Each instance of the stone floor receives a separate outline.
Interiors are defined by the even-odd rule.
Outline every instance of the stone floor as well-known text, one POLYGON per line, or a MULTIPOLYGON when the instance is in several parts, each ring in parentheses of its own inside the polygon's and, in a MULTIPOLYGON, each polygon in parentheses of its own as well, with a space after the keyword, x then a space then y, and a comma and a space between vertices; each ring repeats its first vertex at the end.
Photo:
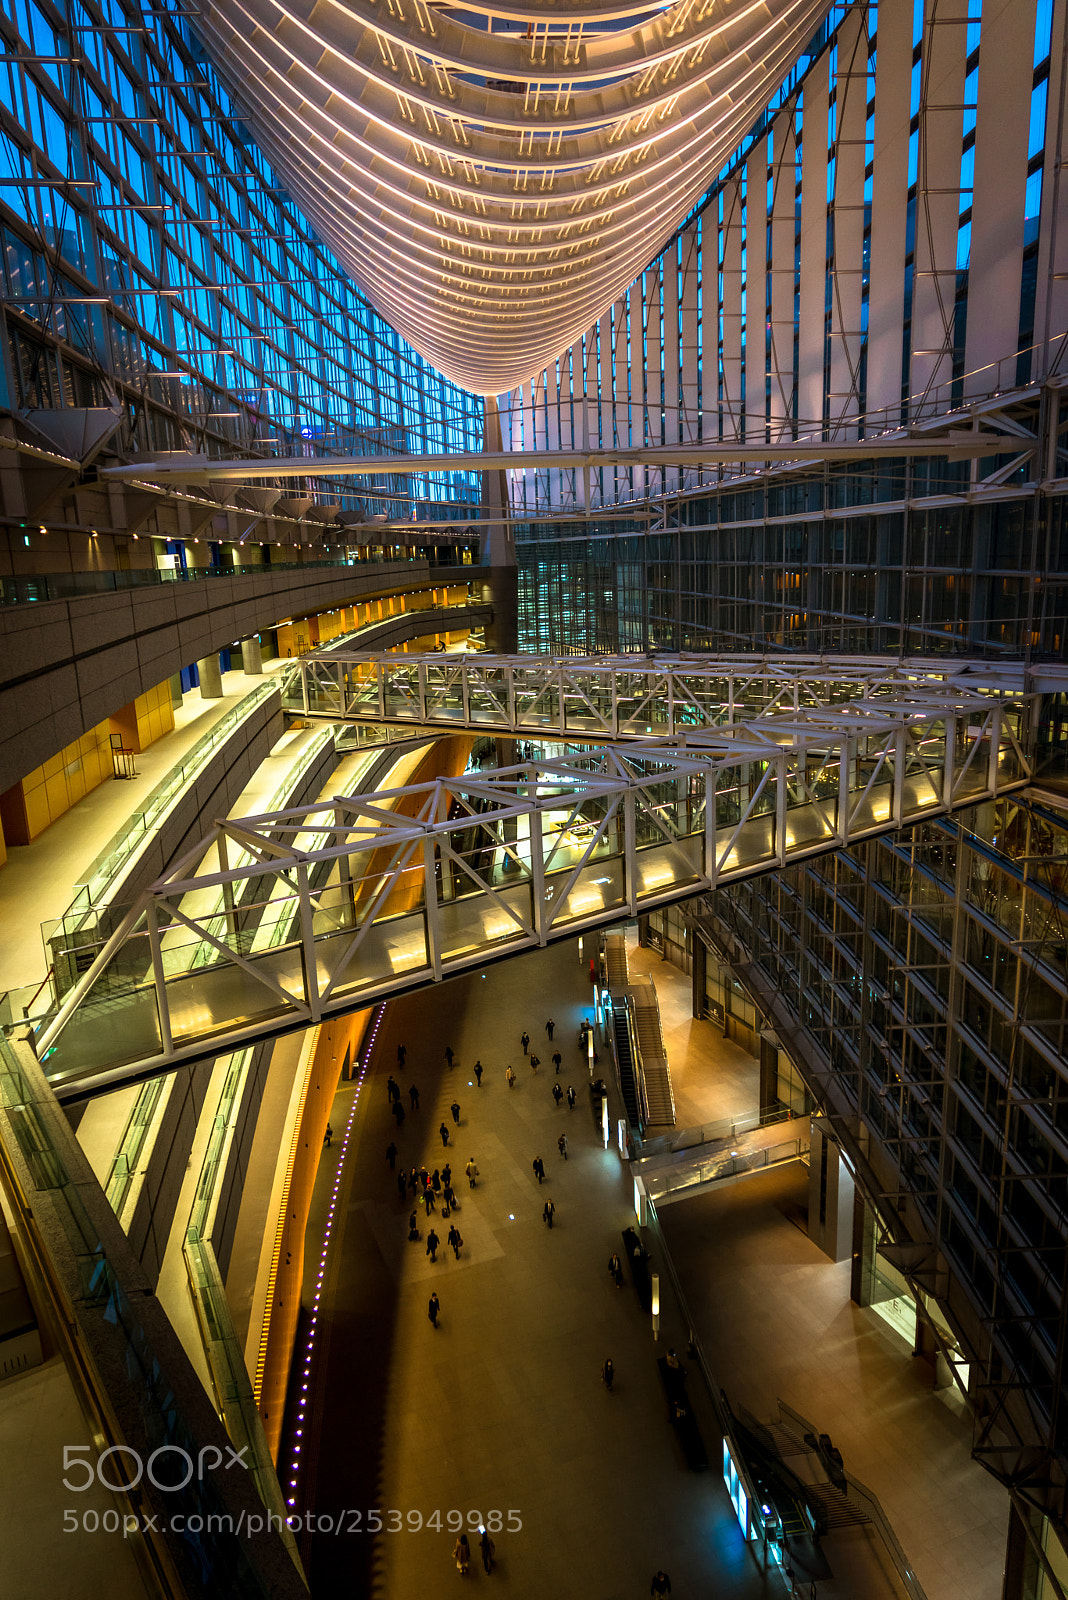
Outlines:
MULTIPOLYGON (((698 1408, 712 1469, 690 1473, 666 1420, 654 1355, 686 1340, 687 1324, 662 1278, 663 1324, 659 1345, 630 1285, 617 1292, 604 1267, 633 1216, 627 1171, 594 1126, 575 1034, 590 992, 572 943, 518 958, 389 1006, 361 1092, 342 1085, 332 1125, 352 1127, 347 1148, 326 1152, 307 1258, 309 1303, 329 1188, 343 1165, 315 1355, 297 1510, 348 1518, 343 1534, 301 1535, 315 1597, 345 1592, 403 1598, 453 1581, 448 1513, 502 1511, 494 1584, 516 1596, 644 1596, 658 1563, 672 1575, 673 1597, 784 1595, 781 1577, 761 1574, 742 1540, 717 1467, 719 1446, 710 1404, 698 1408), (402 1039, 410 1049, 400 1088, 418 1083, 422 1100, 397 1137, 401 1164, 441 1164, 440 1122, 445 1121, 455 1173, 474 1155, 482 1176, 475 1191, 459 1185, 460 1260, 443 1246, 449 1224, 432 1219, 443 1245, 432 1265, 422 1242, 407 1243, 408 1200, 401 1202, 383 1153, 394 1131, 384 1085, 402 1039), (518 1040, 525 1027, 546 1062, 544 1019, 551 1011, 564 1052, 563 1075, 581 1094, 576 1112, 555 1109, 548 1066, 531 1075, 518 1040), (616 1390, 608 1396, 598 1376, 606 1355, 616 1363, 616 1390), (372 1508, 399 1531, 364 1532, 372 1508), (549 1177, 540 1192, 529 1163, 541 1154, 549 1177), (551 1234, 540 1218, 547 1194, 558 1206, 551 1234), (432 1288, 442 1304, 436 1333, 426 1316, 432 1288), (561 1127, 571 1140, 566 1165, 554 1147, 561 1127), (477 1056, 486 1070, 479 1090, 470 1071, 477 1056), (519 1079, 510 1092, 503 1073, 510 1061, 519 1079), (461 1108, 458 1131, 447 1109, 455 1096, 461 1108), (450 1042, 458 1058, 450 1072, 442 1056, 450 1042), (507 1511, 516 1511, 523 1527, 507 1532, 507 1511), (443 1515, 441 1531, 424 1527, 436 1509, 443 1515)), ((930 1600, 992 1600, 998 1590, 1008 1505, 1002 1492, 968 1457, 969 1425, 953 1401, 932 1392, 929 1373, 877 1316, 848 1301, 848 1267, 831 1264, 806 1237, 807 1172, 796 1166, 664 1208, 663 1229, 718 1385, 762 1421, 773 1416, 779 1395, 835 1437, 850 1470, 881 1497, 930 1600)), ((636 951, 632 968, 655 978, 680 1112, 698 1122, 751 1109, 756 1099, 756 1061, 689 1014, 689 980, 648 951, 636 951)), ((896 1591, 877 1551, 836 1543, 837 1576, 819 1594, 867 1600, 896 1591)))

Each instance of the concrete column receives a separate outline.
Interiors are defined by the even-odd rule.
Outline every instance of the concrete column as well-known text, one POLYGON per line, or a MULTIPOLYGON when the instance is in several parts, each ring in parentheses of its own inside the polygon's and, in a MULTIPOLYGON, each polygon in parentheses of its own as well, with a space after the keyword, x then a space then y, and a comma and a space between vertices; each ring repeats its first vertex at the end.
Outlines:
POLYGON ((762 1030, 760 1037, 760 1063, 759 1100, 761 1114, 771 1114, 777 1110, 779 1104, 778 1081, 778 1068, 779 1052, 777 1038, 768 1030, 762 1030))
POLYGON ((218 653, 214 653, 196 662, 201 695, 205 699, 221 698, 223 694, 218 653))
POLYGON ((257 634, 241 641, 242 661, 243 672, 247 675, 262 675, 262 657, 260 640, 257 634))
POLYGON ((691 1000, 692 1016, 699 1019, 704 1017, 707 974, 707 947, 701 937, 695 934, 692 943, 692 954, 691 977, 692 981, 691 1000))
POLYGON ((854 1185, 852 1176, 842 1161, 838 1147, 817 1118, 811 1124, 810 1148, 809 1233, 812 1239, 832 1261, 839 1262, 851 1258, 853 1253, 854 1185))
POLYGON ((171 696, 172 706, 177 707, 183 703, 183 693, 180 673, 174 673, 169 680, 169 684, 171 696))

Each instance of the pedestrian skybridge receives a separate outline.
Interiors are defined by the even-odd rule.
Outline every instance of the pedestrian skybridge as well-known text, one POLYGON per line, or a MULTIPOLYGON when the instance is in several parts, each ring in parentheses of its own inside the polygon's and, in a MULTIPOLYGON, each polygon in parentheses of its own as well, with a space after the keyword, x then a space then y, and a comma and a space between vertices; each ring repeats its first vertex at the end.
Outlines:
POLYGON ((714 666, 730 696, 715 705, 708 676, 689 663, 559 665, 543 670, 548 686, 531 703, 530 663, 477 661, 507 717, 494 722, 464 665, 423 658, 358 659, 376 718, 404 723, 398 683, 406 683, 412 721, 435 728, 477 727, 561 739, 627 737, 555 757, 224 823, 144 894, 104 945, 57 1011, 32 1023, 36 1049, 60 1098, 70 1099, 183 1062, 218 1055, 504 957, 1011 790, 1028 781, 1025 732, 1031 706, 1020 676, 978 668, 738 662, 714 666), (438 719, 430 686, 464 715, 438 719), (579 715, 608 725, 578 729, 579 715))

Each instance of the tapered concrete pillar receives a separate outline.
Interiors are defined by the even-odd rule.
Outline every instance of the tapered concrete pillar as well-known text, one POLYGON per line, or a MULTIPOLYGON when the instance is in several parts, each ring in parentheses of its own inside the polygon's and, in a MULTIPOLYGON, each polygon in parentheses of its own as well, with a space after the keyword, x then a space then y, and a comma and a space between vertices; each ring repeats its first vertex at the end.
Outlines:
POLYGON ((852 1176, 842 1159, 837 1145, 817 1118, 812 1119, 810 1139, 809 1236, 833 1262, 849 1259, 853 1255, 854 1185, 852 1176))
POLYGON ((207 699, 221 698, 223 694, 218 653, 215 653, 196 662, 200 690, 202 698, 207 699))
POLYGON ((246 675, 262 675, 262 654, 259 636, 256 635, 241 641, 242 661, 243 670, 246 675))

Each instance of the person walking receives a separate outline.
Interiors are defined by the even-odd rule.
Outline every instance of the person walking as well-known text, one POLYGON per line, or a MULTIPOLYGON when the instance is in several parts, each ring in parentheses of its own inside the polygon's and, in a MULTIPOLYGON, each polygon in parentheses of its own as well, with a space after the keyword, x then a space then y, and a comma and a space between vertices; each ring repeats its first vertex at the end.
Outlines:
POLYGON ((438 1236, 432 1227, 428 1232, 426 1244, 426 1254, 430 1256, 432 1262, 436 1262, 436 1251, 440 1241, 438 1236))
POLYGON ((566 1091, 566 1096, 569 1110, 574 1110, 576 1103, 576 1092, 573 1086, 569 1085, 566 1091))
POLYGON ((396 1179, 399 1197, 403 1203, 407 1200, 407 1178, 403 1170, 396 1175, 396 1179))
POLYGON ((450 1110, 454 1124, 458 1126, 460 1121, 460 1106, 458 1102, 454 1101, 450 1106, 450 1110))
POLYGON ((609 1358, 604 1361, 601 1374, 602 1380, 610 1394, 612 1392, 614 1379, 614 1366, 612 1360, 609 1358))
POLYGON ((436 1198, 432 1186, 427 1186, 424 1190, 423 1196, 426 1213, 429 1216, 434 1214, 436 1209, 436 1198))
POLYGON ((559 1137, 558 1142, 558 1148, 563 1159, 567 1160, 567 1135, 562 1133, 559 1137))
POLYGON ((479 1175, 479 1170, 472 1156, 464 1169, 469 1181, 469 1186, 473 1189, 476 1185, 476 1181, 479 1175))
POLYGON ((559 1073, 562 1063, 562 1053, 558 1050, 554 1052, 552 1059, 554 1067, 557 1074, 559 1073))
POLYGON ((419 1188, 419 1180, 416 1168, 413 1166, 410 1170, 408 1181, 411 1192, 414 1198, 419 1188))
POLYGON ((456 1562, 457 1570, 464 1576, 468 1574, 470 1559, 470 1549, 467 1534, 461 1534, 454 1548, 453 1555, 456 1562))
POLYGON ((410 1087, 408 1092, 412 1111, 419 1109, 419 1091, 414 1082, 410 1087))
POLYGON ((495 1554, 495 1546, 485 1527, 480 1527, 480 1534, 479 1545, 485 1573, 489 1575, 491 1571, 495 1554))
POLYGON ((540 1064, 540 1058, 532 1052, 529 1057, 529 1063, 534 1073, 536 1074, 537 1069, 540 1064))
POLYGON ((444 1216, 448 1215, 457 1208, 455 1193, 450 1183, 445 1185, 443 1192, 443 1200, 444 1202, 442 1214, 444 1216))
POLYGON ((439 1312, 439 1300, 436 1292, 431 1294, 428 1305, 428 1316, 432 1326, 436 1329, 438 1325, 437 1321, 439 1312))
POLYGON ((442 1179, 439 1169, 434 1169, 431 1178, 431 1183, 436 1194, 441 1192, 442 1187, 442 1179))
POLYGON ((397 1050, 397 1060, 399 1068, 403 1070, 405 1063, 407 1051, 406 1047, 403 1043, 399 1043, 397 1050))
POLYGON ((420 1236, 417 1224, 417 1214, 414 1210, 410 1215, 408 1237, 410 1243, 418 1240, 420 1236))
POLYGON ((324 1144, 328 1149, 331 1145, 333 1133, 331 1124, 328 1122, 324 1135, 324 1144))
POLYGON ((483 1070, 480 1060, 476 1060, 473 1070, 477 1086, 480 1089, 483 1070))
POLYGON ((398 1130, 405 1119, 405 1111, 403 1105, 399 1099, 393 1101, 393 1112, 398 1130))
POLYGON ((553 1221, 555 1213, 555 1205, 551 1197, 547 1199, 543 1208, 543 1220, 547 1223, 550 1230, 553 1228, 553 1221))
POLYGON ((387 1092, 390 1105, 400 1097, 400 1093, 399 1086, 391 1074, 387 1079, 387 1092))
POLYGON ((462 1237, 454 1223, 450 1228, 447 1238, 447 1242, 453 1249, 455 1259, 459 1260, 460 1249, 463 1244, 462 1237))
POLYGON ((617 1253, 613 1253, 608 1264, 608 1269, 613 1280, 617 1288, 623 1288, 624 1282, 621 1265, 621 1259, 617 1253))
POLYGON ((447 1188, 451 1183, 451 1164, 446 1162, 441 1170, 440 1176, 442 1187, 447 1188))
POLYGON ((521 1036, 521 1044, 525 1056, 528 1052, 529 1042, 529 1034, 524 1030, 521 1036))
POLYGON ((509 1065, 506 1070, 506 1078, 510 1089, 513 1088, 516 1080, 516 1076, 511 1065, 509 1065))
POLYGON ((651 1600, 663 1600, 671 1594, 671 1582, 669 1577, 663 1569, 659 1569, 653 1577, 650 1590, 651 1600))
POLYGON ((396 1160, 398 1152, 395 1143, 391 1141, 387 1147, 385 1153, 386 1158, 390 1166, 391 1172, 396 1171, 396 1160))
POLYGON ((543 1159, 538 1157, 533 1160, 532 1166, 533 1171, 538 1180, 539 1187, 545 1177, 543 1159))
POLYGON ((556 1107, 559 1108, 563 1098, 564 1093, 561 1085, 558 1080, 553 1082, 552 1093, 556 1107))
POLYGON ((454 1061, 454 1053, 450 1044, 449 1046, 446 1046, 444 1054, 447 1062, 447 1066, 451 1069, 454 1061))
POLYGON ((550 1018, 546 1021, 545 1030, 549 1041, 552 1042, 554 1034, 555 1024, 554 1019, 550 1018))
POLYGON ((439 1132, 441 1136, 443 1146, 448 1146, 449 1142, 449 1129, 443 1120, 439 1128, 439 1132))

